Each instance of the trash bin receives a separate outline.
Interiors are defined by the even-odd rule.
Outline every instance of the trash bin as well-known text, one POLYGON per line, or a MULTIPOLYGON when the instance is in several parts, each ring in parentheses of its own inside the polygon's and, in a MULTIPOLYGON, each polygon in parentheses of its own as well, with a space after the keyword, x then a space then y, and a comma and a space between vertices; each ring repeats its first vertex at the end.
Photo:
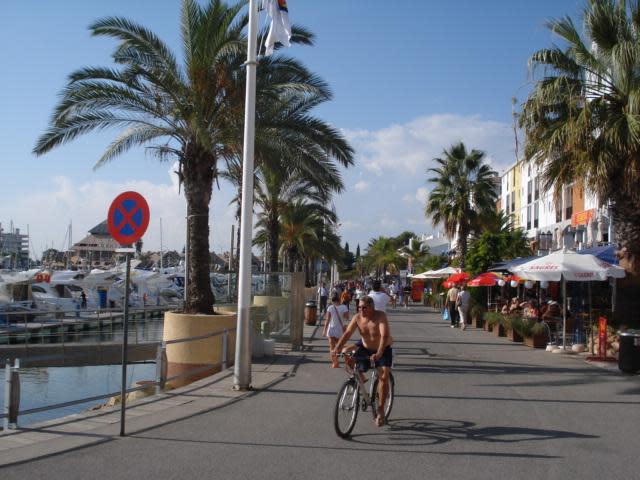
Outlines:
POLYGON ((315 301, 310 300, 305 303, 305 307, 304 316, 305 324, 312 326, 316 324, 317 314, 317 305, 315 301))
POLYGON ((630 331, 620 332, 620 342, 618 360, 619 369, 623 372, 628 373, 635 373, 640 370, 640 331, 634 330, 628 330, 630 331))

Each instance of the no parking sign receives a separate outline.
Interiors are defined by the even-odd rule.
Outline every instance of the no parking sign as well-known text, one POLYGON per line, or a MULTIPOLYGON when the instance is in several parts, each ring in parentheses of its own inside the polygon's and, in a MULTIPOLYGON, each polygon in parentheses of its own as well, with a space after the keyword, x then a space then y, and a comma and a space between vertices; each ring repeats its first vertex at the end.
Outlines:
POLYGON ((122 245, 131 245, 141 238, 145 233, 149 223, 150 217, 149 207, 144 197, 138 193, 133 191, 127 191, 117 196, 113 201, 109 209, 107 222, 109 231, 111 235, 116 241, 122 245))

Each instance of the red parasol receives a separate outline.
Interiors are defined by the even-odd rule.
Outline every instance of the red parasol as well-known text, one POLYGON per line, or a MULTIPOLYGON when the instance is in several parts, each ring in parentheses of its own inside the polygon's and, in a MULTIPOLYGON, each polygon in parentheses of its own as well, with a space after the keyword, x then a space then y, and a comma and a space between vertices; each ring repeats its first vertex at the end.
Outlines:
POLYGON ((490 272, 486 272, 488 273, 483 273, 477 276, 468 282, 466 286, 473 287, 482 287, 486 286, 489 287, 497 285, 498 280, 503 277, 497 274, 490 272))
POLYGON ((459 272, 461 273, 456 273, 450 276, 446 281, 450 284, 458 284, 466 282, 470 277, 470 274, 465 272, 459 272))

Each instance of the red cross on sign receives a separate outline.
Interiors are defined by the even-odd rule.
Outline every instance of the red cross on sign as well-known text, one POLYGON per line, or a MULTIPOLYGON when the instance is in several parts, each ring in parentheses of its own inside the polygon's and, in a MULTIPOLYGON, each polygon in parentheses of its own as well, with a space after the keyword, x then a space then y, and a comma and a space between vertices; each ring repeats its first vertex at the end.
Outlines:
POLYGON ((107 222, 109 231, 111 235, 116 241, 122 245, 130 245, 134 243, 144 235, 148 226, 150 217, 149 207, 143 196, 136 192, 130 191, 119 194, 113 201, 109 209, 107 222))

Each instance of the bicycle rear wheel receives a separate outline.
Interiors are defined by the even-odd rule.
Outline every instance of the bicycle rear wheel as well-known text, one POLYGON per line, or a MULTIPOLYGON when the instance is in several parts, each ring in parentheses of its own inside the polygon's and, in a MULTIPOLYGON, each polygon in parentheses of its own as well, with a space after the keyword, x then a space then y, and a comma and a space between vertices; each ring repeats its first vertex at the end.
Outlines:
MULTIPOLYGON (((390 414, 392 409, 393 405, 395 390, 395 381, 392 373, 390 371, 389 376, 389 386, 384 406, 385 420, 388 420, 390 414)), ((372 390, 371 394, 372 400, 372 412, 375 418, 377 414, 378 408, 378 387, 380 380, 377 376, 372 385, 372 390)))
POLYGON ((334 411, 334 427, 336 432, 340 437, 345 438, 349 436, 355 425, 359 409, 359 397, 360 395, 358 385, 354 379, 348 379, 343 385, 338 393, 334 411))

